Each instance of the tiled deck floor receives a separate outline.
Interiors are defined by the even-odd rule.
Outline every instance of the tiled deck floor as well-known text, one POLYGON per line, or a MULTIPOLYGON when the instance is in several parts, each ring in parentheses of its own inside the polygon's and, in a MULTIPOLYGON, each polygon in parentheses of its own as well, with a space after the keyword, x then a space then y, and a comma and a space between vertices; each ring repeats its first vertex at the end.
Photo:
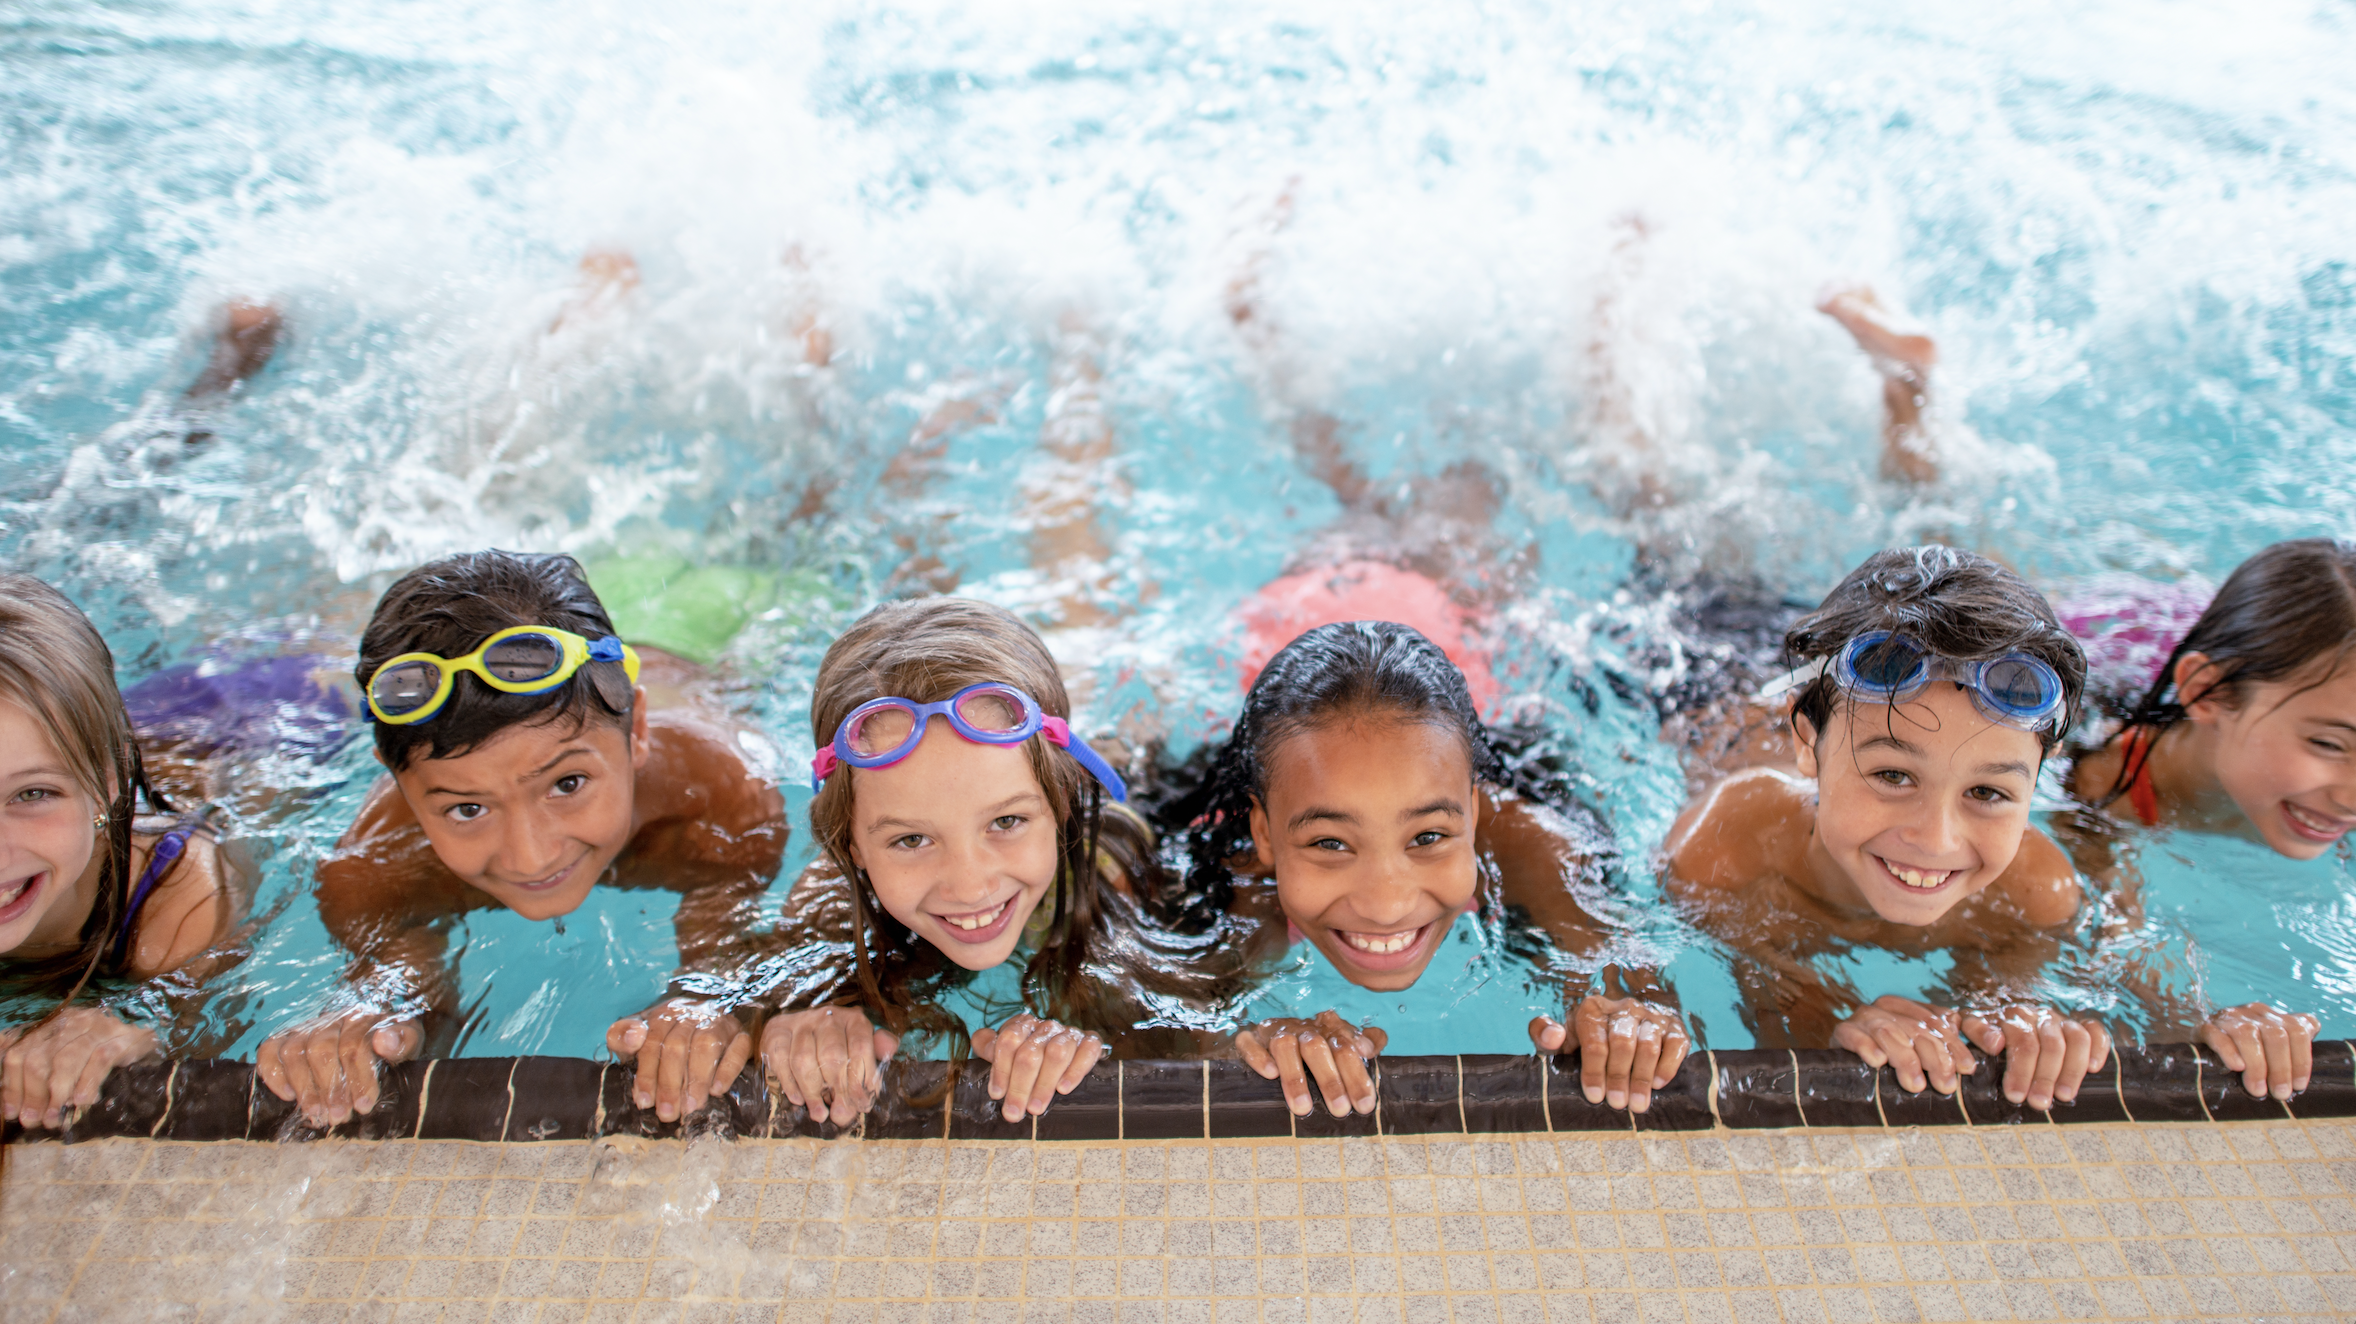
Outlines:
POLYGON ((1075 1144, 883 1142, 169 1144, 125 1141, 12 1147, 0 1200, 0 1319, 760 1320, 1156 1324, 1396 1322, 1989 1320, 2356 1317, 2356 1123, 2290 1122, 2220 1125, 1075 1144))

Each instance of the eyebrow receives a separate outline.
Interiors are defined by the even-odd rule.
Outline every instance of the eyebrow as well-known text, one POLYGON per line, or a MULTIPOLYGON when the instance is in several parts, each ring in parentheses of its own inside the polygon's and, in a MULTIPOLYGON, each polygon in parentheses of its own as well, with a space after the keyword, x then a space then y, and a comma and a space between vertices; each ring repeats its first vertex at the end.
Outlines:
MULTIPOLYGON (((575 746, 563 750, 546 763, 517 777, 518 783, 528 782, 546 773, 567 759, 577 755, 593 755, 597 752, 586 746, 575 746)), ((479 792, 436 785, 425 788, 425 794, 434 795, 473 796, 479 792)))
POLYGON ((2026 762, 2015 761, 1982 764, 1975 771, 1981 776, 1999 776, 2007 774, 2014 774, 2033 780, 2036 772, 2026 762))
MULTIPOLYGON (((1342 810, 1315 806, 1311 806, 1296 814, 1287 824, 1288 829, 1297 828, 1311 822, 1330 821, 1355 826, 1361 822, 1356 814, 1342 810)), ((1461 818, 1464 813, 1461 803, 1451 798, 1444 798, 1405 811, 1399 816, 1402 822, 1437 814, 1442 814, 1461 818)))
POLYGON ((1853 748, 1859 753, 1879 748, 1887 748, 1909 755, 1920 756, 1923 751, 1902 738, 1889 734, 1884 734, 1872 738, 1858 744, 1853 748))
MULTIPOLYGON (((1039 792, 1026 790, 1010 796, 987 808, 986 813, 993 818, 1013 808, 1027 804, 1040 802, 1043 798, 1039 792)), ((886 817, 869 822, 864 829, 870 831, 891 827, 920 831, 930 830, 931 825, 924 822, 895 817, 886 817)))

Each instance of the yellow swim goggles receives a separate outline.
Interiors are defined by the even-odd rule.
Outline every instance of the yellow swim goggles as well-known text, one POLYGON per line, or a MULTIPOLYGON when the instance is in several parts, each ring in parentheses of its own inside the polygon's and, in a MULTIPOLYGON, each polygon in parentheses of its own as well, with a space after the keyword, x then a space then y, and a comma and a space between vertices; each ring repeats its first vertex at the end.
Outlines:
MULTIPOLYGON (((553 627, 517 626, 492 634, 475 652, 455 660, 424 652, 399 655, 380 666, 368 684, 367 704, 376 721, 391 725, 415 724, 432 719, 447 703, 459 673, 470 673, 495 690, 512 694, 539 694, 561 686, 589 662, 620 662, 633 688, 639 679, 640 661, 636 651, 612 635, 594 640, 553 627)), ((628 705, 626 695, 620 703, 608 702, 618 710, 628 705)))

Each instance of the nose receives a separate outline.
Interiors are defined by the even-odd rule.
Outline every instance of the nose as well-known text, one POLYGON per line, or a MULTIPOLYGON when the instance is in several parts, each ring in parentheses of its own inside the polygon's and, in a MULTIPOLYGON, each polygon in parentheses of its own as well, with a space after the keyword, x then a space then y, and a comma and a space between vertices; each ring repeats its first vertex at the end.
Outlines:
POLYGON ((1378 931, 1403 924, 1416 910, 1422 891, 1413 872, 1401 864, 1394 863, 1374 870, 1352 893, 1352 907, 1371 928, 1378 931))
POLYGON ((933 891, 940 905, 951 907, 975 908, 986 902, 994 891, 1001 872, 992 853, 974 843, 955 843, 943 852, 933 891))
POLYGON ((537 881, 555 871, 564 860, 565 835, 534 813, 508 815, 495 865, 498 872, 517 882, 537 881))
POLYGON ((1925 815, 1910 825, 1905 837, 1910 844, 1931 857, 1926 863, 1946 858, 1959 853, 1964 842, 1964 835, 1960 829, 1959 807, 1942 800, 1927 809, 1925 815))

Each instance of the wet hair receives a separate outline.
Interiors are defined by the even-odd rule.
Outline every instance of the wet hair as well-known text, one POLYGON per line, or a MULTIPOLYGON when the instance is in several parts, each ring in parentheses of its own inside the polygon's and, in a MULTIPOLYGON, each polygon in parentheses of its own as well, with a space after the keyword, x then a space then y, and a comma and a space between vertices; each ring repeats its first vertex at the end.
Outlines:
POLYGON ((127 911, 133 820, 140 799, 163 811, 171 807, 148 786, 136 739, 117 684, 111 651, 84 613, 53 586, 30 576, 0 572, 0 696, 18 704, 43 728, 75 787, 107 813, 97 845, 102 857, 99 890, 73 949, 48 958, 7 961, 7 984, 16 988, 66 988, 60 1008, 72 1002, 95 976, 116 974, 130 949, 115 942, 127 911))
MULTIPOLYGON (((394 583, 380 599, 362 639, 355 674, 364 694, 374 673, 390 659, 418 651, 453 658, 474 652, 491 635, 509 627, 537 625, 562 629, 594 640, 616 632, 578 562, 569 556, 490 550, 453 556, 417 568, 394 583)), ((471 674, 461 673, 445 706, 427 721, 401 726, 372 721, 377 751, 387 767, 399 772, 418 756, 437 759, 468 754, 512 726, 569 723, 575 732, 593 722, 628 730, 634 697, 623 663, 591 661, 560 687, 537 694, 508 694, 491 688, 471 674)))
POLYGON ((1226 911, 1233 901, 1232 860, 1251 848, 1250 819, 1255 802, 1265 804, 1270 763, 1282 744, 1308 731, 1363 717, 1420 722, 1450 730, 1462 739, 1476 781, 1502 784, 1507 773, 1475 708, 1464 675, 1437 645, 1407 625, 1377 620, 1326 624, 1307 631, 1277 653, 1253 683, 1229 738, 1213 757, 1204 782, 1164 810, 1164 821, 1185 830, 1189 863, 1184 896, 1170 903, 1192 917, 1226 911))
MULTIPOLYGON (((1835 656, 1853 637, 1880 629, 1903 635, 1942 657, 1959 661, 1990 660, 2016 651, 2043 661, 2061 678, 2064 702, 2060 717, 2037 737, 2048 754, 2079 719, 2087 671, 2083 649, 2059 620, 2049 602, 2016 573, 1989 558, 1935 543, 1875 552, 1838 584, 1817 609, 1794 624, 1784 635, 1785 660, 1795 667, 1835 656)), ((1829 671, 1812 679, 1793 700, 1792 719, 1804 718, 1821 733, 1839 705, 1840 691, 1829 671)))
MULTIPOLYGON (((944 597, 886 603, 869 611, 833 641, 819 667, 812 696, 811 723, 816 740, 829 741, 853 708, 878 697, 899 696, 922 704, 944 700, 976 682, 1001 681, 1029 693, 1044 714, 1069 719, 1072 708, 1058 669, 1036 632, 1003 608, 968 599, 944 597)), ((1088 966, 1109 944, 1114 891, 1106 866, 1135 881, 1156 867, 1150 833, 1134 815, 1106 812, 1102 787, 1068 752, 1041 737, 1022 746, 1057 823, 1058 857, 1048 935, 1024 971, 1024 996, 1034 1013, 1097 1030, 1088 966)), ((809 807, 813 834, 832 865, 850 885, 854 978, 864 1005, 897 1035, 914 1030, 948 1040, 953 1058, 963 1058, 969 1044, 962 1024, 936 1002, 941 993, 971 976, 886 911, 852 856, 856 771, 844 766, 828 777, 809 807)))
MULTIPOLYGON (((2356 648, 2356 542, 2323 537, 2278 542, 2251 556, 2235 570, 2170 654, 2149 689, 2125 716, 2126 729, 2144 728, 2152 737, 2186 719, 2186 704, 2212 694, 2234 707, 2246 700, 2248 686, 2286 681, 2314 673, 2302 690, 2326 683, 2356 648), (2189 696, 2178 693, 2174 676, 2182 658, 2195 651, 2205 656, 2220 674, 2207 689, 2189 696)), ((2124 793, 2144 765, 2140 758, 2130 767, 2126 759, 2105 803, 2124 793)), ((2141 745, 2147 759, 2151 740, 2141 745)))

